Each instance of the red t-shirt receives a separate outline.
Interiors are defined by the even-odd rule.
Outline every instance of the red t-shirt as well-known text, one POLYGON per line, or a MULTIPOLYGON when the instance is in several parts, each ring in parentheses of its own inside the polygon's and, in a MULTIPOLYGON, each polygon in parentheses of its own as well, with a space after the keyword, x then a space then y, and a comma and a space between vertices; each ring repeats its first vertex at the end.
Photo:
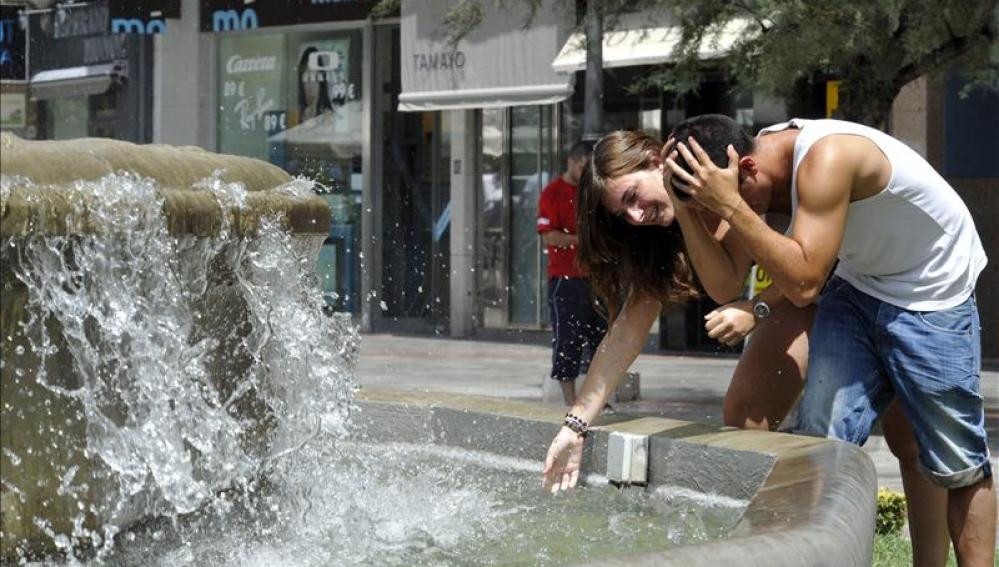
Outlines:
MULTIPOLYGON (((543 233, 556 230, 576 235, 576 224, 575 205, 577 188, 559 177, 546 186, 542 191, 539 201, 539 211, 537 223, 537 233, 543 233)), ((575 246, 560 248, 548 246, 547 251, 548 262, 547 264, 549 277, 582 277, 582 273, 577 264, 577 250, 575 246)))

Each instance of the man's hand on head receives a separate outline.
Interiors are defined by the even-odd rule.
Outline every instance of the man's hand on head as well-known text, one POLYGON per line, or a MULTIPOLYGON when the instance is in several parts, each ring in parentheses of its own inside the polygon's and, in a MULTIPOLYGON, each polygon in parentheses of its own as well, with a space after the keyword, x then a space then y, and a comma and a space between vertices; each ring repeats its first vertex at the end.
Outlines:
MULTIPOLYGON (((663 185, 675 208, 678 209, 684 208, 694 210, 703 210, 703 206, 692 199, 685 189, 686 185, 675 177, 670 167, 664 165, 663 172, 663 185)), ((675 161, 679 155, 676 149, 676 140, 671 137, 666 142, 661 153, 661 160, 665 164, 667 160, 671 160, 675 161)))
POLYGON ((719 168, 711 159, 694 138, 689 137, 687 143, 679 142, 675 144, 676 150, 669 153, 665 163, 671 174, 670 188, 676 191, 683 191, 703 206, 723 219, 728 220, 743 200, 739 192, 739 161, 740 157, 732 145, 727 148, 729 162, 726 168, 719 168), (678 155, 683 157, 691 171, 686 170, 675 161, 678 155))

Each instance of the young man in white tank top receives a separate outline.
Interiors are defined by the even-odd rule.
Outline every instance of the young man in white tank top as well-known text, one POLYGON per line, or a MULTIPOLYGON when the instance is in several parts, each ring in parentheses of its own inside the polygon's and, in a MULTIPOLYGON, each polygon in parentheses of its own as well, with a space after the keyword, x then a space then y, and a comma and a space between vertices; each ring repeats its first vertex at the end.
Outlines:
POLYGON ((739 128, 729 117, 713 115, 692 118, 694 136, 676 140, 666 161, 677 196, 688 196, 725 221, 748 254, 772 276, 775 289, 757 300, 753 310, 761 314, 785 299, 800 307, 819 301, 811 333, 807 378, 793 432, 829 436, 862 445, 891 400, 896 397, 914 429, 921 471, 931 483, 946 488, 948 530, 961 565, 993 565, 995 555, 996 499, 984 422, 984 406, 980 390, 980 324, 973 291, 987 259, 967 207, 942 177, 923 158, 895 138, 865 126, 836 120, 796 120, 765 129, 750 151, 740 157, 727 134, 739 128), (790 233, 781 234, 766 226, 760 215, 768 211, 792 214, 790 233))

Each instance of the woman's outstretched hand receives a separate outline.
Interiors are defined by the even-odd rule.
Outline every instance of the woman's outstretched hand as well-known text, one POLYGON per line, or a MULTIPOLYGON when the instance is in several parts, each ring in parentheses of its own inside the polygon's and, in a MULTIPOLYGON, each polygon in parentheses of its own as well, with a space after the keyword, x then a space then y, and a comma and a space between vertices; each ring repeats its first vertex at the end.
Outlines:
POLYGON ((567 490, 576 486, 578 480, 584 442, 584 438, 566 427, 562 427, 551 444, 546 457, 542 478, 543 482, 543 490, 547 492, 556 493, 560 490, 567 490))
POLYGON ((756 321, 752 308, 752 300, 743 300, 729 303, 719 307, 709 313, 705 317, 705 327, 709 337, 715 339, 728 346, 733 346, 744 339, 755 327, 756 321))

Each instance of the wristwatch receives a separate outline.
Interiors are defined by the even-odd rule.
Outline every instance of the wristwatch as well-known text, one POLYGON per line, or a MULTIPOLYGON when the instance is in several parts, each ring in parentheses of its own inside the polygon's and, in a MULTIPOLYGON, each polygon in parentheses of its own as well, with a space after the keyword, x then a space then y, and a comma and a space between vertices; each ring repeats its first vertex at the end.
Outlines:
POLYGON ((769 317, 771 313, 771 308, 764 300, 759 300, 754 303, 752 310, 755 317, 759 319, 765 319, 769 317))

